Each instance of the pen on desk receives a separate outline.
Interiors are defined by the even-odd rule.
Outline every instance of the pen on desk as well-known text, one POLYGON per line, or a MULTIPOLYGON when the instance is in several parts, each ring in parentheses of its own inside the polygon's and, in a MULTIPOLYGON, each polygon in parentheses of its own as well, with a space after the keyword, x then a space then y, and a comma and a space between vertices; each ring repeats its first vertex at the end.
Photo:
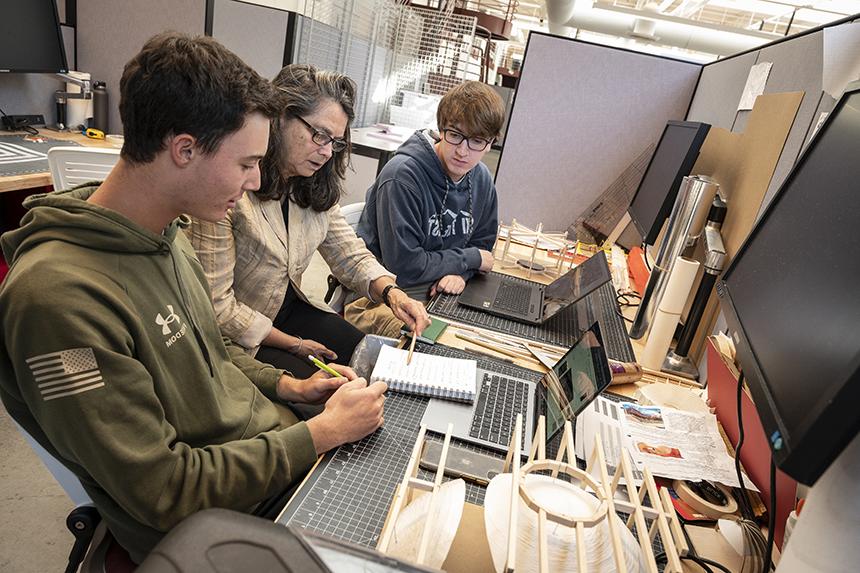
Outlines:
POLYGON ((415 329, 412 332, 412 337, 408 353, 406 364, 410 365, 414 350, 417 335, 415 329))
POLYGON ((308 359, 318 368, 336 377, 343 377, 343 375, 339 373, 323 362, 312 355, 308 355, 308 359))

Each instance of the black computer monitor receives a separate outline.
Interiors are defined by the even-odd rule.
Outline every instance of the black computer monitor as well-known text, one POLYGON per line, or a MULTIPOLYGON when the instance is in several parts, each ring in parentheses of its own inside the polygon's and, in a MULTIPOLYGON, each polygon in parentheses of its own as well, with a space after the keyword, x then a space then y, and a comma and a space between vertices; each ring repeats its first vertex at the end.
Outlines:
POLYGON ((0 4, 0 72, 45 73, 66 73, 68 68, 55 0, 3 0, 0 4))
POLYGON ((697 122, 669 121, 666 125, 630 206, 628 212, 644 243, 650 245, 654 244, 665 221, 669 216, 683 178, 690 174, 706 136, 710 128, 709 124, 697 122))
POLYGON ((718 284, 718 292, 737 353, 778 467, 801 483, 812 484, 860 430, 860 238, 860 82, 849 88, 800 158, 718 284))

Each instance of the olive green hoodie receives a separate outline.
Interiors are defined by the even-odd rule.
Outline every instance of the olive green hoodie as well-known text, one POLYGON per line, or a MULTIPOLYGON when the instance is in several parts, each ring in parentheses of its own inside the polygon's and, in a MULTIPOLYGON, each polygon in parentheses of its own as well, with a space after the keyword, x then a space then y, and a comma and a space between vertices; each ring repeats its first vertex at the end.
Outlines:
POLYGON ((162 536, 187 515, 209 506, 245 510, 280 491, 302 476, 316 459, 310 432, 303 422, 284 428, 274 405, 276 383, 282 371, 256 361, 222 339, 211 304, 205 276, 177 220, 158 236, 115 212, 86 202, 96 187, 90 186, 28 198, 24 203, 28 210, 19 229, 3 234, 0 243, 11 270, 0 288, 0 396, 11 416, 78 476, 117 539, 138 563, 162 536))

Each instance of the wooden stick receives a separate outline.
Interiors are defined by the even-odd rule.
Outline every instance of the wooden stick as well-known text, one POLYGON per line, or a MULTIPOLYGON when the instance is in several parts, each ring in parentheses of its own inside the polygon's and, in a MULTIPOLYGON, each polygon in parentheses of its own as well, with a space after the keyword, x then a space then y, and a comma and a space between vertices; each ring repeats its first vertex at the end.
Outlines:
MULTIPOLYGON (((469 325, 456 322, 451 323, 460 329, 473 332, 487 339, 495 339, 501 342, 519 346, 523 346, 525 343, 522 339, 502 333, 489 331, 469 325)), ((566 352, 567 348, 557 346, 535 341, 528 340, 528 344, 540 349, 546 349, 547 353, 562 354, 566 352)))
POLYGON ((432 490, 430 501, 428 505, 427 516, 422 531, 417 558, 418 565, 424 565, 432 531, 433 530, 432 523, 435 506, 438 501, 437 494, 442 484, 447 455, 453 430, 453 424, 449 423, 447 428, 432 490))
POLYGON ((625 484, 628 494, 628 499, 632 501, 634 506, 633 516, 636 527, 640 545, 644 555, 646 565, 651 573, 657 573, 655 558, 648 534, 648 530, 636 490, 633 474, 632 463, 626 450, 621 450, 621 465, 624 472, 625 484))
MULTIPOLYGON (((576 527, 576 546, 578 567, 578 571, 583 573, 587 571, 586 552, 585 542, 584 544, 585 536, 585 529, 582 522, 577 522, 576 527)), ((608 519, 611 519, 611 516, 607 516, 608 519)))
POLYGON ((413 329, 411 342, 409 348, 406 364, 410 366, 411 360, 413 355, 416 342, 417 334, 413 329))
MULTIPOLYGON (((610 481, 608 475, 606 461, 599 435, 595 437, 595 445, 594 449, 595 461, 600 472, 600 481, 603 491, 603 495, 608 505, 608 512, 607 521, 609 528, 616 568, 619 571, 627 571, 624 554, 622 548, 617 522, 614 518, 615 513, 614 498, 614 489, 609 486, 610 481)), ((616 476, 621 468, 619 463, 616 474, 616 476)))
POLYGON ((538 510, 538 543, 539 565, 539 573, 549 573, 548 554, 548 546, 547 539, 548 535, 547 526, 547 515, 545 510, 541 506, 538 510))
POLYGON ((496 347, 489 341, 485 341, 461 332, 455 332, 456 337, 474 344, 504 355, 519 359, 531 361, 540 364, 536 359, 529 355, 522 354, 502 347, 496 347))
MULTIPOLYGON (((674 569, 681 571, 681 564, 672 537, 669 524, 664 512, 660 511, 657 518, 653 523, 658 527, 664 549, 669 565, 674 569)), ((657 509, 661 509, 660 498, 656 484, 650 471, 646 466, 643 471, 644 477, 644 485, 643 490, 647 490, 648 495, 652 505, 657 509)))
POLYGON ((383 535, 376 548, 383 553, 387 552, 395 527, 396 522, 400 512, 405 505, 407 491, 409 490, 409 480, 417 475, 420 453, 424 443, 424 439, 426 432, 426 427, 422 425, 410 456, 405 475, 398 487, 383 528, 383 535))
POLYGON ((517 413, 514 430, 506 462, 505 471, 508 471, 508 461, 510 465, 510 471, 512 475, 509 514, 509 525, 507 543, 507 553, 504 571, 509 572, 514 571, 516 566, 516 554, 518 541, 517 534, 519 506, 519 483, 522 476, 520 471, 521 453, 522 419, 522 413, 517 413))

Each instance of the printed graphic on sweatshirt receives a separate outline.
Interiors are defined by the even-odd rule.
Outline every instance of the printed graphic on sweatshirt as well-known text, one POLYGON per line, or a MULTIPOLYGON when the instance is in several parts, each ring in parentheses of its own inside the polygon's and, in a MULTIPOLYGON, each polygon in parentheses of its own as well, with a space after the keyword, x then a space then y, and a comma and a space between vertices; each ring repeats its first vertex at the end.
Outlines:
POLYGON ((441 213, 433 215, 428 219, 428 236, 441 237, 445 238, 454 235, 462 235, 467 236, 471 235, 473 228, 473 218, 471 213, 467 211, 462 211, 456 213, 450 209, 447 209, 441 213))
POLYGON ((166 347, 171 347, 178 339, 183 337, 187 331, 187 323, 182 322, 180 318, 174 311, 173 305, 166 305, 167 311, 166 315, 158 313, 155 318, 155 323, 161 327, 161 333, 165 338, 164 342, 166 347))
POLYGON ((45 401, 81 393, 99 388, 105 385, 92 348, 76 348, 30 357, 25 360, 45 401))

